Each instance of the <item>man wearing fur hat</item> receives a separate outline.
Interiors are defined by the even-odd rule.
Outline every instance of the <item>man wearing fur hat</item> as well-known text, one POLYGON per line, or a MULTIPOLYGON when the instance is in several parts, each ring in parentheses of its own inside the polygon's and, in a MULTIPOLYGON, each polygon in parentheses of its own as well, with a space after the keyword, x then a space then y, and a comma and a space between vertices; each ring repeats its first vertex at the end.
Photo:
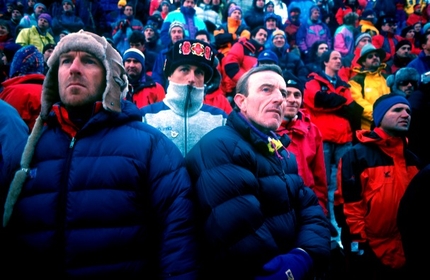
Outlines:
POLYGON ((38 18, 37 22, 37 26, 34 26, 27 28, 22 29, 17 36, 15 42, 23 46, 29 45, 33 45, 40 51, 38 52, 43 52, 44 46, 48 44, 54 44, 56 43, 53 36, 49 33, 50 27, 52 23, 52 19, 50 15, 43 12, 38 18))
POLYGON ((206 25, 203 20, 197 17, 195 7, 195 0, 181 0, 182 2, 180 9, 170 12, 164 20, 161 28, 160 35, 161 41, 167 48, 171 42, 170 31, 170 26, 173 22, 177 21, 183 24, 184 28, 184 38, 188 38, 191 39, 195 38, 195 35, 198 30, 207 30, 206 25))
POLYGON ((163 87, 159 84, 154 81, 150 76, 146 74, 145 63, 145 57, 143 53, 139 50, 135 48, 130 48, 124 52, 123 57, 123 61, 125 70, 126 70, 129 82, 129 89, 126 96, 126 99, 134 103, 139 109, 147 105, 162 101, 165 96, 165 91, 163 87))
POLYGON ((361 48, 360 56, 357 62, 360 66, 352 69, 354 73, 352 79, 348 81, 353 99, 363 108, 363 112, 361 120, 361 129, 370 130, 373 119, 372 114, 373 104, 377 98, 390 92, 390 90, 386 83, 384 70, 386 66, 386 63, 381 63, 385 57, 385 51, 374 47, 370 42, 361 48))
POLYGON ((142 108, 143 121, 157 128, 165 134, 168 138, 172 140, 182 153, 184 157, 190 150, 200 139, 204 135, 216 127, 224 125, 228 115, 221 109, 204 104, 204 94, 205 84, 212 79, 214 68, 214 53, 210 45, 202 41, 185 39, 177 42, 170 48, 166 54, 166 59, 163 70, 166 78, 169 82, 166 92, 166 96, 162 101, 142 108))
POLYGON ((174 276, 184 279, 196 279, 196 243, 193 234, 193 204, 190 199, 191 183, 183 162, 183 157, 175 145, 156 129, 143 123, 138 108, 123 98, 126 94, 128 83, 121 56, 104 38, 89 32, 80 31, 66 36, 58 44, 48 62, 50 68, 43 85, 41 113, 27 142, 21 161, 21 167, 11 184, 4 209, 1 248, 7 259, 3 263, 2 274, 20 277, 43 277, 49 279, 99 279, 108 277, 135 279, 141 278, 164 279, 174 276))
POLYGON ((386 94, 377 99, 373 106, 373 118, 375 126, 374 130, 361 130, 357 132, 359 142, 346 152, 339 164, 337 197, 342 214, 338 216, 339 224, 343 224, 342 238, 349 266, 347 279, 390 279, 399 280, 408 278, 408 274, 405 274, 405 257, 396 221, 398 206, 406 188, 411 180, 418 172, 419 160, 407 147, 406 135, 411 121, 411 110, 409 102, 404 96, 395 94, 386 94))

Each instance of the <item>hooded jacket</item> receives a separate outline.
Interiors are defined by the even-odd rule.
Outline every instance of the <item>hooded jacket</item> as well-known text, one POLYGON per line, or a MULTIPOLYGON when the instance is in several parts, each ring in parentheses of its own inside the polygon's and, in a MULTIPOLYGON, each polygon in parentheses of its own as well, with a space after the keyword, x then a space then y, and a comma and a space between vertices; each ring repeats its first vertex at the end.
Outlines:
POLYGON ((396 221, 397 214, 400 201, 410 181, 418 172, 418 160, 415 155, 406 149, 406 139, 402 137, 391 137, 380 128, 376 128, 372 131, 357 131, 359 143, 346 152, 339 164, 338 187, 336 196, 338 204, 343 198, 343 210, 350 235, 352 241, 368 242, 374 253, 383 264, 393 268, 401 268, 406 263, 400 235, 396 221))
POLYGON ((2 237, 2 251, 7 257, 3 273, 20 277, 45 277, 49 279, 87 279, 91 278, 164 279, 196 279, 196 245, 194 236, 190 181, 181 155, 177 148, 159 131, 143 123, 139 112, 135 105, 122 99, 127 89, 127 78, 119 55, 104 38, 83 31, 69 34, 60 41, 48 62, 50 68, 44 82, 41 113, 25 147, 21 162, 21 170, 17 172, 11 185, 5 206, 2 237), (59 55, 74 50, 84 50, 99 59, 106 71, 106 85, 102 101, 95 102, 88 121, 78 130, 70 114, 59 101, 58 80, 59 55))

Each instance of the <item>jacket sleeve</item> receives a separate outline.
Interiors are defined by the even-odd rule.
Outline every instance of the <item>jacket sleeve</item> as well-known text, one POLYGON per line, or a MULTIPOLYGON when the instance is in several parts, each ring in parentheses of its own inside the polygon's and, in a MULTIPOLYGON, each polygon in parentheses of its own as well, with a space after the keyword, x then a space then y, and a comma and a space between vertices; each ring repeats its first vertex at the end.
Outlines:
POLYGON ((366 210, 365 203, 362 196, 363 186, 362 186, 360 170, 362 170, 359 165, 356 155, 356 149, 351 149, 346 152, 339 162, 339 168, 338 170, 340 181, 338 181, 338 188, 342 190, 340 192, 344 201, 343 209, 346 222, 350 230, 351 237, 353 241, 364 242, 367 238, 365 231, 365 227, 364 218, 366 214, 366 210))
POLYGON ((312 81, 307 82, 304 92, 305 99, 304 101, 312 110, 317 111, 330 111, 334 112, 338 110, 347 102, 346 98, 336 93, 330 91, 330 90, 327 86, 327 90, 322 90, 321 86, 319 82, 315 80, 310 80, 312 81))
POLYGON ((192 191, 190 179, 187 171, 185 167, 183 156, 175 145, 168 140, 163 134, 153 140, 152 156, 148 159, 148 166, 152 166, 149 177, 151 204, 154 211, 154 219, 158 222, 160 233, 158 237, 160 238, 160 256, 153 256, 158 258, 162 274, 160 279, 196 279, 197 257, 197 248, 194 205, 192 198, 192 191))

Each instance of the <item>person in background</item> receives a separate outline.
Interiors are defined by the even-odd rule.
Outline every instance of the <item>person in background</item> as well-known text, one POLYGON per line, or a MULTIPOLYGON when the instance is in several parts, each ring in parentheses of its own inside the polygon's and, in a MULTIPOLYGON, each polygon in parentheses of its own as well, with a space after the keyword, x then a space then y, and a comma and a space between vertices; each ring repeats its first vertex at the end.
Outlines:
POLYGON ((128 39, 131 35, 133 31, 137 31, 142 32, 144 27, 142 22, 135 18, 134 8, 132 4, 125 5, 123 13, 124 17, 116 22, 112 32, 112 37, 115 47, 122 55, 126 49, 127 50, 130 46, 128 39))
POLYGON ((404 38, 397 34, 396 29, 397 31, 397 21, 393 16, 388 15, 379 17, 377 26, 380 32, 376 35, 372 36, 372 44, 377 48, 383 49, 386 53, 385 60, 381 60, 381 62, 385 62, 391 59, 395 52, 395 47, 398 42, 404 39, 404 38))
POLYGON ((379 97, 373 105, 373 117, 375 128, 371 130, 361 130, 357 132, 359 142, 344 154, 339 164, 337 199, 340 213, 337 218, 342 228, 342 240, 349 265, 347 279, 391 279, 395 280, 406 279, 410 277, 405 270, 405 257, 400 234, 396 220, 400 201, 407 187, 412 179, 418 172, 420 164, 418 159, 412 152, 408 150, 406 137, 411 119, 409 102, 404 96, 390 93, 379 97))
POLYGON ((300 20, 300 16, 301 12, 299 7, 294 7, 290 10, 289 11, 289 15, 288 19, 284 22, 284 30, 287 35, 287 42, 290 46, 290 50, 300 57, 300 50, 298 47, 296 39, 296 35, 299 28, 301 24, 300 20))
POLYGON ((227 55, 231 48, 233 44, 237 42, 241 38, 250 39, 251 34, 247 26, 243 24, 242 17, 242 10, 238 5, 233 5, 229 10, 227 21, 214 31, 215 46, 218 52, 218 57, 222 64, 222 59, 227 55))
MULTIPOLYGON (((13 5, 12 7, 12 11, 11 18, 6 22, 9 24, 10 32, 14 39, 16 36, 19 32, 17 32, 18 26, 23 16, 23 13, 22 8, 16 5, 13 5)), ((18 28, 21 29, 22 29, 22 27, 18 28)))
POLYGON ((259 26, 264 26, 265 24, 265 1, 263 0, 253 0, 252 3, 252 8, 248 10, 244 11, 244 16, 243 18, 246 24, 249 28, 249 30, 253 30, 259 26))
POLYGON ((357 28, 358 33, 367 33, 371 35, 372 37, 379 34, 379 30, 378 29, 375 25, 377 22, 377 20, 375 12, 371 9, 367 9, 362 12, 357 28))
POLYGON ((287 90, 286 105, 284 111, 284 117, 280 126, 275 132, 281 136, 287 134, 291 140, 291 142, 287 149, 292 152, 296 156, 298 167, 298 173, 303 178, 304 184, 313 190, 318 198, 319 203, 327 217, 328 212, 327 208, 328 202, 328 191, 326 173, 326 169, 324 159, 324 152, 322 135, 319 129, 310 119, 309 111, 303 107, 303 98, 304 86, 301 80, 288 71, 283 71, 283 76, 287 86, 287 90))
POLYGON ((53 51, 54 50, 56 45, 54 44, 48 44, 44 46, 42 54, 43 55, 44 67, 44 75, 45 73, 45 76, 49 69, 47 62, 50 56, 52 55, 53 51))
POLYGON ((34 12, 30 15, 23 14, 23 16, 20 21, 19 25, 19 29, 28 28, 32 27, 33 26, 38 26, 38 19, 41 14, 44 13, 46 14, 47 8, 43 3, 36 3, 33 8, 34 8, 34 12))
POLYGON ((202 242, 201 246, 202 274, 207 279, 220 279, 226 275, 234 279, 310 279, 326 270, 330 251, 330 234, 326 218, 315 194, 311 189, 305 186, 297 170, 297 164, 294 154, 287 150, 289 141, 288 136, 278 137, 275 133, 283 120, 288 88, 282 76, 282 70, 276 65, 262 65, 250 69, 240 78, 234 100, 237 108, 230 113, 226 125, 216 128, 204 136, 191 150, 185 158, 198 200, 199 225, 202 242))
POLYGON ((151 76, 152 74, 152 70, 153 68, 158 54, 155 52, 151 51, 147 49, 145 39, 145 35, 141 32, 137 30, 133 31, 128 39, 130 46, 130 48, 135 48, 142 52, 144 54, 145 60, 144 58, 145 63, 144 68, 147 74, 151 76))
POLYGON ((151 24, 147 24, 143 29, 144 37, 145 41, 144 42, 145 49, 147 49, 152 52, 158 53, 163 48, 157 28, 153 25, 151 24))
POLYGON ((163 47, 168 47, 172 43, 170 33, 171 24, 174 22, 180 22, 184 27, 184 38, 188 38, 191 39, 195 38, 196 31, 201 30, 207 30, 206 25, 203 20, 197 17, 195 7, 195 0, 183 0, 180 9, 170 12, 164 20, 161 28, 160 35, 161 43, 165 46, 163 47))
POLYGON ((355 68, 359 68, 360 66, 357 62, 357 61, 360 57, 361 50, 363 46, 369 43, 371 43, 371 38, 372 38, 370 34, 365 32, 366 33, 359 33, 355 34, 354 39, 354 51, 346 56, 342 58, 342 64, 343 66, 339 72, 339 75, 341 79, 347 82, 357 73, 352 70, 355 68))
POLYGON ((325 166, 328 189, 328 194, 327 215, 333 226, 337 230, 337 234, 333 234, 333 239, 341 245, 340 234, 340 230, 335 219, 334 210, 334 195, 337 185, 336 180, 337 166, 341 157, 353 144, 355 131, 360 128, 360 121, 362 109, 353 99, 347 83, 339 78, 338 73, 342 65, 341 60, 341 56, 338 51, 328 50, 322 54, 323 70, 309 74, 309 81, 305 84, 304 97, 304 106, 309 112, 311 121, 318 127, 322 134, 325 166), (330 124, 336 123, 335 127, 330 124))
POLYGON ((214 27, 215 29, 219 27, 222 23, 221 18, 217 12, 212 8, 212 0, 197 0, 197 4, 195 7, 196 12, 196 16, 202 20, 207 26, 210 25, 214 27))
POLYGON ((145 57, 143 53, 136 48, 130 48, 124 52, 123 57, 122 57, 125 70, 126 71, 129 83, 129 87, 125 99, 130 101, 135 104, 139 109, 150 104, 162 101, 165 96, 165 92, 163 87, 159 84, 153 81, 153 80, 150 76, 146 74, 145 63, 145 57))
MULTIPOLYGON (((411 43, 411 48, 410 53, 415 55, 419 55, 420 51, 421 53, 421 49, 419 46, 419 40, 417 35, 416 37, 416 32, 413 26, 408 26, 404 28, 401 31, 400 35, 411 43)), ((396 45, 396 50, 397 48, 397 44, 398 44, 404 40, 400 40, 396 45)))
POLYGON ((405 39, 400 41, 396 44, 395 51, 396 51, 394 55, 391 60, 390 60, 386 63, 387 65, 386 70, 387 68, 387 73, 394 74, 399 70, 407 66, 413 59, 417 57, 417 55, 411 53, 412 47, 413 49, 412 44, 409 40, 405 39))
POLYGON ((278 65, 279 64, 279 60, 277 54, 270 50, 264 50, 258 55, 256 67, 257 66, 258 66, 270 64, 278 65))
POLYGON ((0 99, 4 100, 14 107, 19 113, 31 132, 40 113, 41 109, 41 99, 42 85, 45 78, 44 71, 44 61, 42 53, 33 45, 29 45, 21 48, 16 52, 11 63, 9 76, 10 78, 6 80, 1 84, 2 90, 0 93, 0 99))
MULTIPOLYGON (((12 180, 15 173, 19 169, 20 159, 21 158, 14 156, 17 152, 22 152, 23 150, 29 134, 28 126, 26 125, 17 111, 13 106, 2 100, 0 100, 0 203, 4 205, 6 198, 9 185, 12 180)), ((1 234, 4 229, 0 229, 0 239, 2 236, 1 234)))
MULTIPOLYGON (((121 98, 127 91, 127 77, 121 62, 121 56, 104 38, 92 33, 81 31, 68 35, 59 42, 48 62, 49 68, 42 90, 42 109, 22 154, 21 167, 11 184, 1 216, 3 225, 1 242, 2 254, 8 257, 4 264, 2 273, 19 277, 36 277, 80 279, 113 277, 163 279, 174 277, 197 280, 197 247, 191 184, 182 156, 177 147, 156 129, 143 123, 139 111, 135 105, 121 98)), ((16 150, 14 157, 21 158, 21 150, 16 150)))
POLYGON ((352 68, 354 73, 352 79, 348 81, 352 97, 363 109, 363 113, 361 119, 361 129, 370 130, 373 119, 373 103, 381 96, 390 93, 390 89, 387 85, 384 70, 387 64, 381 63, 385 57, 385 51, 377 48, 370 43, 362 47, 360 52, 360 56, 356 62, 361 66, 352 68))
POLYGON ((319 40, 325 41, 329 49, 332 49, 332 35, 330 30, 326 24, 321 21, 320 16, 320 12, 319 7, 315 5, 310 9, 309 14, 309 18, 306 22, 301 24, 296 36, 297 43, 301 52, 302 58, 306 64, 307 63, 310 62, 309 57, 309 50, 313 43, 319 40))
POLYGON ((39 15, 37 22, 37 26, 33 26, 28 28, 23 28, 18 34, 16 38, 15 43, 22 45, 22 46, 33 45, 41 52, 43 51, 43 47, 47 44, 54 44, 56 43, 54 38, 49 32, 50 27, 52 23, 52 19, 50 15, 45 13, 39 15))
POLYGON ((169 83, 165 76, 164 70, 166 57, 167 53, 174 43, 184 39, 185 29, 184 31, 184 26, 180 21, 175 21, 171 23, 169 30, 170 41, 173 42, 169 46, 160 51, 157 56, 153 66, 151 75, 154 81, 158 83, 163 86, 166 91, 169 83))
POLYGON ((14 44, 15 42, 15 38, 11 32, 10 28, 11 28, 7 21, 2 19, 0 19, 0 50, 4 50, 5 46, 9 44, 14 44))
POLYGON ((158 129, 166 135, 179 149, 184 157, 199 140, 204 135, 216 127, 224 125, 228 115, 221 109, 204 104, 205 89, 204 85, 210 81, 213 75, 215 57, 211 46, 203 41, 185 39, 176 42, 167 52, 163 70, 165 77, 169 82, 166 92, 166 97, 160 102, 145 106, 140 109, 144 122, 158 129))
POLYGON ((235 93, 235 87, 240 77, 247 71, 256 65, 258 56, 264 49, 264 44, 266 43, 268 34, 266 30, 263 26, 260 26, 251 31, 251 39, 242 38, 233 45, 227 56, 223 58, 222 65, 222 76, 223 74, 222 88, 231 104, 235 93))
POLYGON ((312 45, 309 51, 309 62, 305 64, 305 68, 306 72, 305 76, 308 77, 309 74, 313 72, 318 72, 322 70, 323 68, 323 63, 321 59, 322 54, 327 51, 329 50, 328 44, 323 40, 319 40, 312 44, 312 45))
POLYGON ((76 32, 80 30, 85 28, 84 23, 80 17, 75 14, 75 3, 71 0, 62 0, 62 4, 63 8, 61 15, 54 16, 52 20, 52 25, 51 27, 55 38, 57 38, 56 41, 58 41, 59 34, 62 30, 66 29, 70 32, 76 32))
POLYGON ((359 18, 358 13, 352 12, 345 15, 343 19, 343 24, 337 28, 333 36, 333 49, 339 51, 343 58, 354 53, 355 47, 354 33, 359 18))

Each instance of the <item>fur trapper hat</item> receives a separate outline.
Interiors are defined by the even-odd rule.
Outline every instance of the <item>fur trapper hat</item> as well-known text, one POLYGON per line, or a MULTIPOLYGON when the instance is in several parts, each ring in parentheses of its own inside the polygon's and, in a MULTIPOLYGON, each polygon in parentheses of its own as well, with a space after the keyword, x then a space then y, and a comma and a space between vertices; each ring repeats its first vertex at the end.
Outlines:
POLYGON ((60 100, 58 88, 58 75, 59 59, 60 55, 72 51, 82 51, 87 52, 95 56, 103 65, 106 71, 106 87, 103 93, 103 108, 109 111, 121 112, 121 107, 120 102, 121 98, 125 96, 128 86, 127 76, 122 62, 122 58, 118 51, 113 48, 104 37, 101 37, 93 33, 81 30, 75 33, 71 33, 60 40, 54 50, 47 62, 49 68, 43 86, 41 116, 45 120, 50 112, 52 105, 60 100))
MULTIPOLYGON (((417 70, 411 67, 404 67, 399 69, 396 73, 391 75, 387 77, 387 84, 391 89, 392 93, 400 94, 404 95, 405 93, 399 89, 399 83, 406 81, 411 81, 416 83, 417 84, 418 83, 420 79, 420 75, 417 70)), ((416 87, 415 90, 417 89, 416 87)))

